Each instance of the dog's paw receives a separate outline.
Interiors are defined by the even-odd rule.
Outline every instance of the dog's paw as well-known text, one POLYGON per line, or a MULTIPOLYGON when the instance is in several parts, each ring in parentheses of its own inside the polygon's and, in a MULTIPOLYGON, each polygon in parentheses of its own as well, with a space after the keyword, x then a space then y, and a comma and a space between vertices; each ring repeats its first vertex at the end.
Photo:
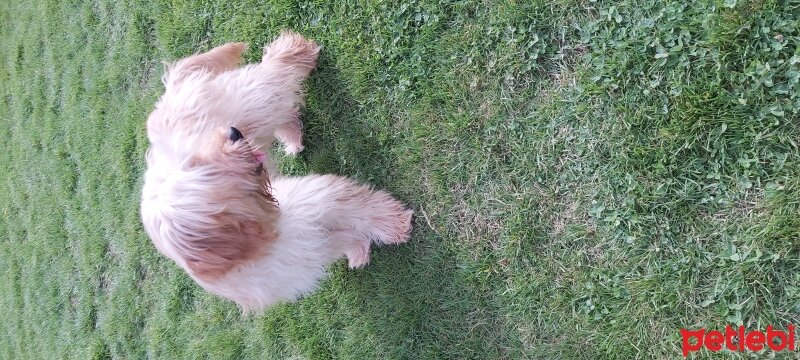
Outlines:
POLYGON ((284 150, 287 155, 293 156, 298 154, 302 151, 304 150, 304 146, 301 144, 286 144, 284 150))
POLYGON ((293 116, 293 120, 279 126, 275 131, 276 136, 284 146, 285 153, 288 155, 296 155, 304 149, 302 134, 302 125, 299 119, 299 113, 296 109, 293 116))
POLYGON ((365 267, 369 263, 370 257, 370 241, 365 241, 366 244, 358 247, 354 247, 348 250, 345 254, 348 260, 348 267, 351 269, 357 269, 365 267))

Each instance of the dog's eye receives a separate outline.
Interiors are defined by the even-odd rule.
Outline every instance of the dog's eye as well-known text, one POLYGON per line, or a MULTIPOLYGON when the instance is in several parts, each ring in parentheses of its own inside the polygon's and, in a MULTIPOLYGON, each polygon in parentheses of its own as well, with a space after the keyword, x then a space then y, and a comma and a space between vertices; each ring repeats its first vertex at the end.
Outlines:
POLYGON ((237 141, 242 139, 243 137, 242 133, 236 128, 234 127, 230 127, 229 132, 229 139, 233 142, 237 142, 237 141))

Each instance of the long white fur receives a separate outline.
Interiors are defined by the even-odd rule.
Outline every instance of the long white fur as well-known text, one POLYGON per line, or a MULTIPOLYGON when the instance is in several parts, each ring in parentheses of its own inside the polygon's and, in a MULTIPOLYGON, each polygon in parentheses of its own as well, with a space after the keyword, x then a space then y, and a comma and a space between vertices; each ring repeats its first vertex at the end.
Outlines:
POLYGON ((245 309, 262 309, 279 301, 296 299, 316 287, 317 282, 326 274, 325 267, 343 256, 349 256, 351 269, 364 266, 369 260, 370 239, 380 244, 404 242, 408 235, 411 213, 389 195, 383 191, 374 192, 367 186, 357 184, 345 178, 331 175, 314 175, 303 177, 277 177, 273 183, 273 194, 280 205, 280 216, 276 225, 280 236, 270 254, 256 262, 249 263, 228 274, 225 279, 214 283, 198 282, 211 292, 236 301, 245 309), (352 192, 359 195, 351 198, 352 192))
POLYGON ((325 273, 326 266, 346 255, 352 269, 368 264, 370 245, 400 243, 407 241, 411 228, 412 211, 388 194, 339 176, 317 175, 302 177, 282 177, 276 171, 268 158, 264 164, 271 181, 271 195, 277 202, 277 206, 258 195, 260 180, 244 171, 260 148, 268 149, 275 136, 284 141, 290 154, 302 149, 298 110, 302 103, 302 82, 314 67, 319 47, 296 34, 285 33, 265 49, 262 63, 237 67, 236 63, 244 48, 242 43, 226 44, 207 53, 181 60, 171 67, 163 77, 165 92, 148 120, 148 136, 151 146, 147 154, 147 169, 142 193, 141 212, 144 227, 159 251, 176 262, 206 290, 234 301, 244 309, 259 311, 277 302, 293 300, 313 289, 325 273), (219 223, 218 215, 235 223, 236 230, 240 223, 257 223, 271 235, 255 242, 266 249, 258 258, 247 258, 219 276, 201 276, 192 271, 187 255, 208 250, 195 241, 229 223, 219 223), (248 140, 248 147, 224 143, 224 130, 232 126, 238 128, 248 140), (208 161, 199 167, 194 162, 208 153, 208 161))

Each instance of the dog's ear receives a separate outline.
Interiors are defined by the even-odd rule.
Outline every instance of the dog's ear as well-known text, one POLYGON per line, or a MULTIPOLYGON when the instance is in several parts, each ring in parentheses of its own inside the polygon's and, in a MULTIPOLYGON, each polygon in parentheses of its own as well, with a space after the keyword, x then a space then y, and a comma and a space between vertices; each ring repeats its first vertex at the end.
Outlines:
MULTIPOLYGON (((183 250, 188 253, 183 254, 189 271, 195 276, 204 279, 211 280, 219 278, 238 265, 249 260, 263 256, 269 242, 273 235, 259 223, 254 221, 236 222, 218 222, 220 225, 193 239, 183 250)), ((219 215, 216 220, 221 220, 219 215)))

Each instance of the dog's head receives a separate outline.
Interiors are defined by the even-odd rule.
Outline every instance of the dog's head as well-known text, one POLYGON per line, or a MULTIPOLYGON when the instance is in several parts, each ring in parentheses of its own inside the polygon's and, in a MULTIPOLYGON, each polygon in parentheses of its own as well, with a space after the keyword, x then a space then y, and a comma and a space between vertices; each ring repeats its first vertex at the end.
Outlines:
POLYGON ((148 169, 142 199, 142 217, 145 228, 158 249, 183 267, 195 278, 210 281, 220 277, 240 264, 264 255, 270 243, 275 237, 273 225, 278 213, 275 200, 270 193, 269 178, 264 166, 267 154, 246 140, 238 129, 232 127, 211 130, 196 138, 177 139, 181 145, 171 149, 169 157, 162 154, 148 154, 148 169), (159 161, 156 157, 178 158, 173 161, 159 161))

